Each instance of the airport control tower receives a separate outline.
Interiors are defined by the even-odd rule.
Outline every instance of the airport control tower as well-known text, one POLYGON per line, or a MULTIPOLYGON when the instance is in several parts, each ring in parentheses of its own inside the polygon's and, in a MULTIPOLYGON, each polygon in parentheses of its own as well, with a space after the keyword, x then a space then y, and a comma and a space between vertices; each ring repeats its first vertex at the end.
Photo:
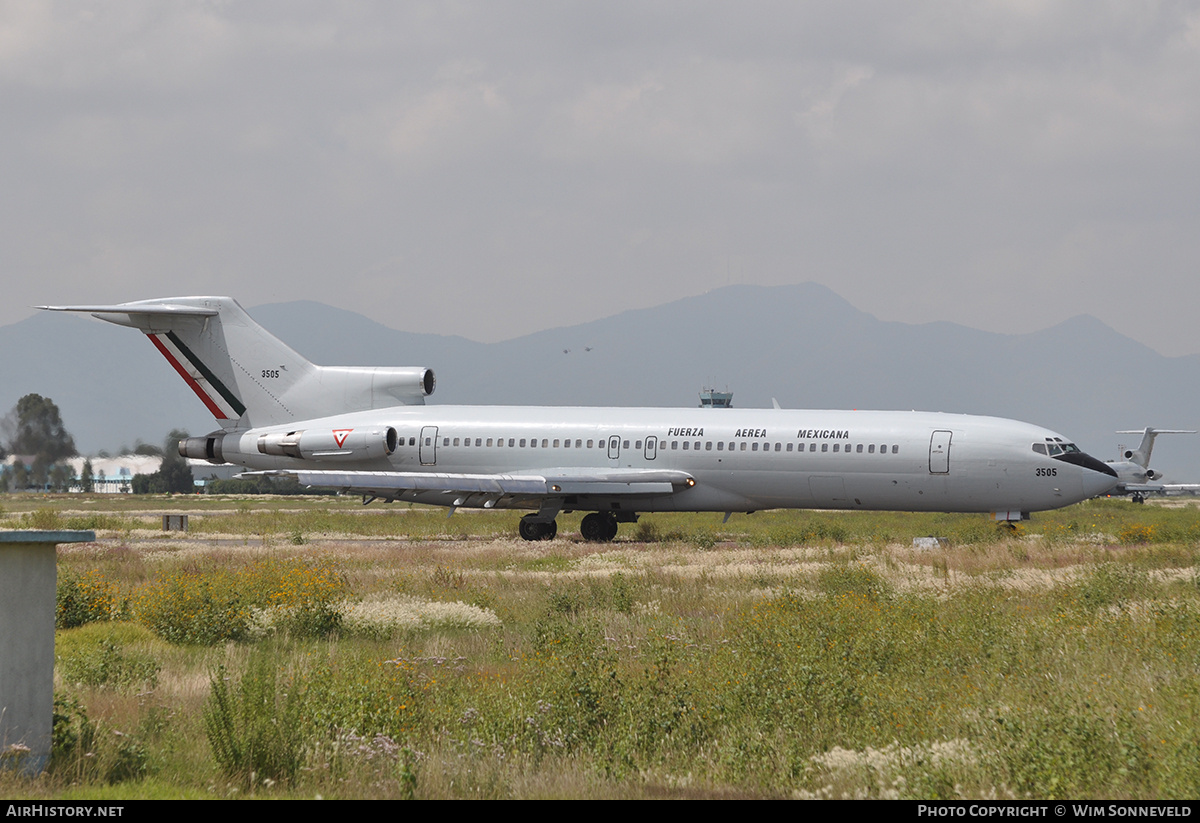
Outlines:
POLYGON ((732 408, 732 401, 733 393, 728 391, 717 391, 716 389, 707 387, 702 389, 699 395, 701 408, 732 408))

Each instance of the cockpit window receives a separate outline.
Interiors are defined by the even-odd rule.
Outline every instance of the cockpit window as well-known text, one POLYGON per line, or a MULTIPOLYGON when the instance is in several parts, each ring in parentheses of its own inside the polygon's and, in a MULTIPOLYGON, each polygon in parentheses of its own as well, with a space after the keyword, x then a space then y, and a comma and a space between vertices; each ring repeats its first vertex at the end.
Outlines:
POLYGON ((1046 443, 1036 443, 1032 444, 1032 448, 1036 453, 1053 457, 1060 457, 1066 455, 1082 455, 1083 453, 1078 446, 1073 443, 1063 441, 1061 438, 1046 438, 1046 443))

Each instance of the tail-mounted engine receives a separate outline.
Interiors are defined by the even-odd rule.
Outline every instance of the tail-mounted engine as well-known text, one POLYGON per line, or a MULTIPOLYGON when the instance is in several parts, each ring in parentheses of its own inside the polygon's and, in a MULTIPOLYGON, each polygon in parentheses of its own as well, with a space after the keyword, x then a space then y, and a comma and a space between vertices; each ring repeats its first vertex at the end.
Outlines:
POLYGON ((261 434, 257 441, 257 448, 260 454, 318 461, 334 459, 353 458, 357 460, 385 457, 393 453, 398 445, 398 435, 393 427, 356 427, 341 429, 302 430, 261 434))
POLYGON ((180 440, 178 444, 178 451, 182 457, 207 461, 216 464, 222 464, 226 462, 223 456, 222 445, 225 435, 222 431, 203 437, 196 437, 180 440))

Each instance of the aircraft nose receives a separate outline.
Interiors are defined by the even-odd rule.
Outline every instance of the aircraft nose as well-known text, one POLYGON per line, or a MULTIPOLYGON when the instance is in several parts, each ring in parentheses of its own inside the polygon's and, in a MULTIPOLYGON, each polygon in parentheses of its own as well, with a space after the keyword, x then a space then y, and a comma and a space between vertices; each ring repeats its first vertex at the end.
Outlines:
POLYGON ((1055 455, 1055 459, 1085 468, 1097 473, 1111 477, 1115 483, 1118 477, 1116 471, 1108 464, 1101 461, 1082 451, 1076 451, 1055 455))
POLYGON ((1081 460, 1075 462, 1085 470, 1080 473, 1084 489, 1089 497, 1094 497, 1108 492, 1118 484, 1119 480, 1117 473, 1111 466, 1087 454, 1080 454, 1081 460))

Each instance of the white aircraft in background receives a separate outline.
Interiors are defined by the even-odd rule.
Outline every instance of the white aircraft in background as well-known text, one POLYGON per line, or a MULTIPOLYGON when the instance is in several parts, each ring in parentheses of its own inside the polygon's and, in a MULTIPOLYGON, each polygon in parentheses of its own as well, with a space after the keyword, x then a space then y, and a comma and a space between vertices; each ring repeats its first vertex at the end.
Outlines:
POLYGON ((1200 485, 1192 484, 1164 484, 1156 482, 1164 475, 1148 467, 1156 436, 1163 434, 1195 434, 1196 430, 1167 430, 1148 427, 1142 430, 1132 430, 1118 431, 1118 434, 1142 434, 1142 441, 1137 449, 1129 449, 1122 444, 1119 448, 1121 460, 1107 462, 1118 474, 1118 484, 1106 494, 1113 495, 1129 495, 1134 503, 1143 503, 1147 494, 1161 494, 1171 492, 1192 492, 1200 490, 1200 485))
POLYGON ((923 412, 744 409, 729 410, 577 407, 425 406, 435 386, 433 371, 422 367, 321 367, 310 363, 254 322, 235 300, 227 297, 182 297, 109 305, 39 307, 48 310, 82 312, 144 332, 217 419, 221 430, 179 442, 182 456, 296 477, 300 483, 362 494, 365 500, 409 501, 450 507, 529 509, 518 530, 527 541, 555 537, 559 512, 587 511, 580 528, 585 540, 612 540, 619 522, 636 522, 639 513, 673 511, 747 512, 773 508, 970 512, 988 512, 1004 524, 1100 495, 1118 483, 1116 472, 1055 432, 1026 423, 991 417, 923 412))

